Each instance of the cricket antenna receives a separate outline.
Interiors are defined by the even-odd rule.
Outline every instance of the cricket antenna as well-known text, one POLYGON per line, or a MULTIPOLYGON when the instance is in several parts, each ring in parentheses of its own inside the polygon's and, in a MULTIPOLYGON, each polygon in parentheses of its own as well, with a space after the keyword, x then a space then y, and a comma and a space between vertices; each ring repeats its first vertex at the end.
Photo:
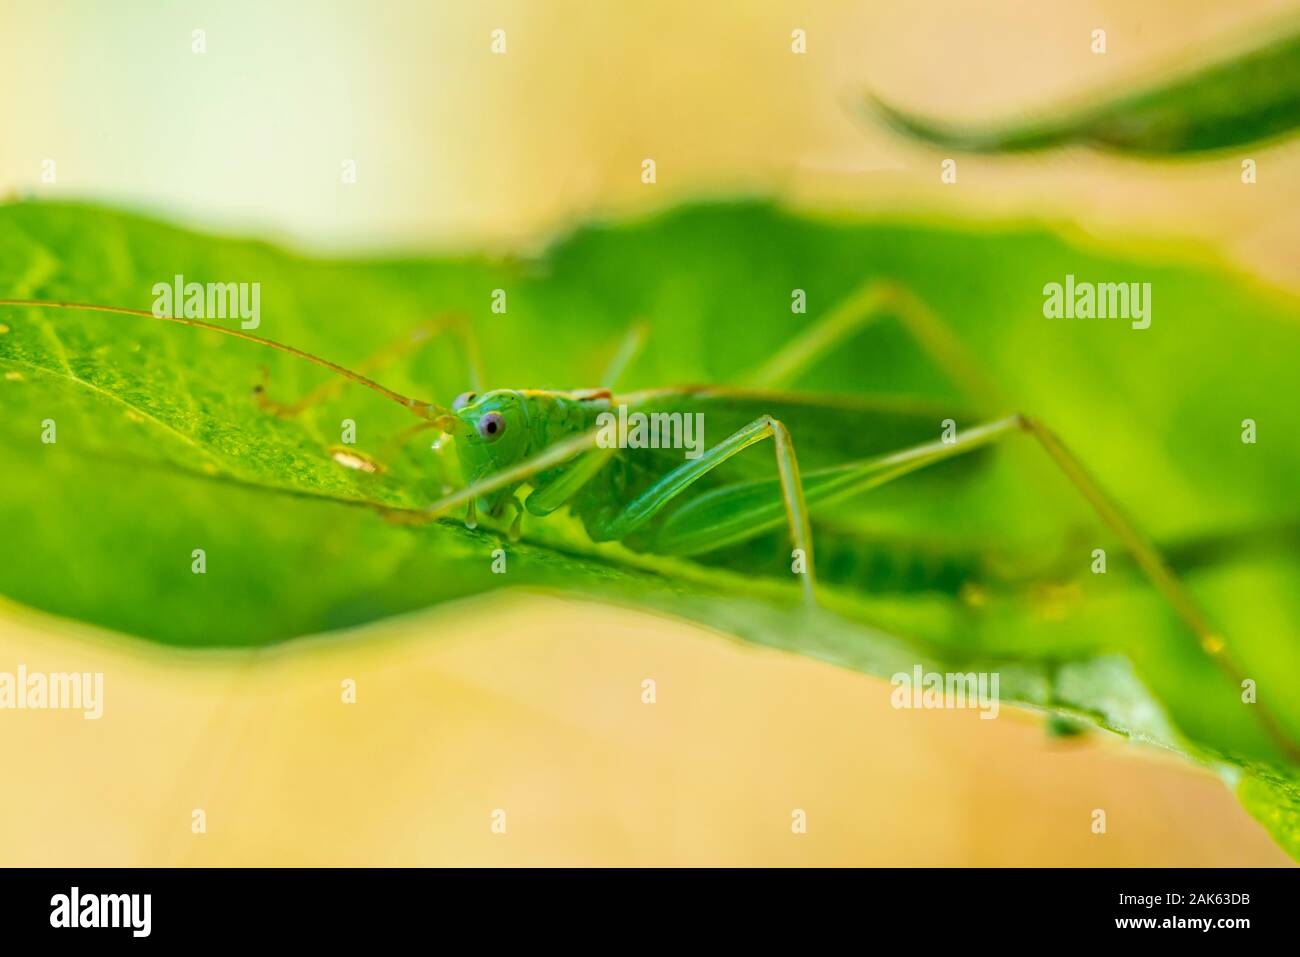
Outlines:
POLYGON ((370 389, 403 406, 419 417, 431 420, 452 416, 451 410, 437 404, 407 397, 347 368, 297 348, 239 330, 227 328, 196 319, 156 315, 150 311, 117 306, 46 300, 0 299, 0 306, 55 308, 130 315, 186 325, 248 341, 293 355, 322 367, 346 379, 370 389))

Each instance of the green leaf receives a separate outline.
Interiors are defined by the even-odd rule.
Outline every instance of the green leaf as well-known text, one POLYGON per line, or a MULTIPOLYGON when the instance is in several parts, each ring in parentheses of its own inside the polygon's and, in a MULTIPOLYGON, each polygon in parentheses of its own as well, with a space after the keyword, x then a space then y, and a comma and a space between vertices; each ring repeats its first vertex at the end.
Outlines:
MULTIPOLYGON (((1111 729, 1257 780, 1248 807, 1270 823, 1300 792, 1286 742, 1300 740, 1300 556, 1294 476, 1300 473, 1300 410, 1292 399, 1293 357, 1300 353, 1300 307, 1293 298, 1248 282, 1200 252, 1150 243, 1140 249, 1100 249, 1044 228, 798 217, 762 204, 696 206, 646 220, 580 229, 534 259, 312 260, 260 243, 205 236, 121 213, 80 206, 18 205, 0 208, 0 296, 87 301, 150 309, 155 282, 261 282, 261 334, 354 368, 437 313, 458 309, 480 332, 488 387, 577 388, 594 386, 634 320, 648 324, 647 346, 627 369, 627 388, 741 381, 814 320, 874 279, 892 281, 925 302, 1002 396, 987 416, 1025 410, 1048 423, 1162 549, 1222 634, 1233 663, 1258 686, 1256 704, 1207 655, 1067 479, 1023 436, 815 511, 821 607, 803 608, 782 529, 687 560, 633 552, 625 542, 594 546, 567 514, 525 521, 523 541, 448 519, 421 527, 391 523, 371 506, 414 509, 441 494, 428 434, 397 449, 386 446, 415 420, 395 404, 352 386, 293 420, 265 414, 250 396, 267 366, 270 394, 292 400, 326 381, 322 369, 244 342, 134 316, 0 306, 0 446, 5 466, 0 492, 0 593, 23 604, 159 642, 196 647, 260 646, 349 626, 507 586, 542 589, 660 610, 750 641, 885 676, 913 671, 999 673, 1001 698, 1111 729), (1093 282, 1151 282, 1152 324, 1136 330, 1127 321, 1045 319, 1043 286, 1069 275, 1093 282), (329 455, 345 418, 357 424, 357 449, 388 466, 374 474, 343 467, 329 455), (1090 573, 1091 552, 1108 549, 1108 574, 1090 573), (492 290, 508 290, 508 313, 491 313, 492 290), (807 293, 808 315, 791 313, 792 290, 807 293), (1241 442, 1244 418, 1258 422, 1258 443, 1241 442), (205 551, 206 574, 191 573, 193 550, 205 551), (55 444, 40 441, 47 419, 58 425, 55 444), (496 549, 507 555, 507 574, 492 572, 496 549)), ((975 402, 892 320, 855 333, 794 383, 805 398, 701 397, 712 440, 764 413, 778 413, 789 425, 802 466, 812 469, 934 438, 944 417, 976 425, 975 402)), ((396 390, 445 403, 468 387, 465 357, 456 341, 439 337, 372 375, 396 390)), ((732 477, 763 483, 772 473, 770 453, 735 459, 732 477)))
POLYGON ((1254 773, 1242 777, 1237 788, 1238 796, 1248 811, 1259 820, 1279 844, 1294 858, 1300 861, 1300 792, 1293 777, 1280 776, 1266 768, 1255 768, 1254 773))
POLYGON ((1139 84, 1136 92, 1097 91, 1082 99, 1082 106, 1063 105, 1040 116, 1003 125, 967 126, 927 119, 873 98, 872 105, 891 126, 911 137, 948 149, 980 153, 1033 151, 1074 144, 1151 157, 1212 152, 1277 139, 1292 133, 1300 123, 1300 34, 1291 33, 1282 39, 1269 38, 1266 42, 1187 71, 1164 70, 1158 77, 1139 84))

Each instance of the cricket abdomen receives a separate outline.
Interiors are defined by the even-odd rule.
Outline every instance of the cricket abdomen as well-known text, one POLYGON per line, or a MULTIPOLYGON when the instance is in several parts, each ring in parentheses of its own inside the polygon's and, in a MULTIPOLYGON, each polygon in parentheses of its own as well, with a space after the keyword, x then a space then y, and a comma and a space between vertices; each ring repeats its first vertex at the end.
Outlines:
POLYGON ((983 583, 988 575, 984 556, 968 549, 905 541, 864 540, 857 536, 824 533, 815 539, 814 553, 817 573, 825 582, 875 592, 937 592, 957 595, 964 588, 983 583))
MULTIPOLYGON (((957 595, 973 587, 982 587, 998 576, 991 567, 989 556, 968 548, 937 543, 873 538, 813 525, 813 559, 816 576, 820 583, 877 594, 930 592, 957 595)), ((745 542, 695 556, 692 560, 708 566, 728 568, 747 575, 792 579, 794 574, 788 532, 781 528, 745 542)))

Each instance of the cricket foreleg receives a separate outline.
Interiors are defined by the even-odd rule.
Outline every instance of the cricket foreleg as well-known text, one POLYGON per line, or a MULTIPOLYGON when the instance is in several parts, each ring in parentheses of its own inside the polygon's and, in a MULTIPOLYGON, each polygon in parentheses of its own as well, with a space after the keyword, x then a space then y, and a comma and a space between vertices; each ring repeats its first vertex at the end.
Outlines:
POLYGON ((557 468, 581 453, 595 448, 601 430, 595 429, 558 442, 517 464, 472 482, 467 486, 441 498, 417 512, 411 512, 380 509, 394 521, 404 524, 423 524, 437 519, 465 507, 470 521, 475 521, 477 499, 504 488, 517 486, 542 472, 557 468))
MULTIPOLYGON (((468 385, 475 391, 481 390, 482 376, 479 347, 471 325, 463 316, 457 313, 448 313, 420 325, 358 365, 357 371, 364 374, 372 373, 433 341, 441 333, 451 333, 459 339, 466 355, 468 385)), ((267 393, 269 382, 269 370, 264 367, 262 371, 263 382, 253 388, 254 401, 263 409, 283 418, 293 418, 313 407, 332 398, 350 384, 345 379, 329 379, 293 402, 281 402, 270 397, 267 393)))
POLYGON ((562 506, 603 468, 613 454, 615 449, 597 448, 585 453, 562 474, 543 487, 535 489, 526 499, 525 506, 530 514, 545 517, 562 506))
POLYGON ((507 507, 513 511, 514 516, 507 533, 509 540, 513 542, 518 541, 522 532, 522 520, 524 512, 524 507, 517 495, 512 495, 503 501, 494 514, 494 518, 501 518, 507 507))
POLYGON ((768 438, 773 439, 781 490, 781 498, 794 549, 804 557, 801 570, 805 597, 810 601, 814 600, 815 584, 811 528, 802 484, 791 438, 783 423, 769 416, 764 416, 730 436, 695 460, 689 460, 666 475, 614 514, 598 519, 591 531, 596 540, 616 540, 624 538, 641 526, 701 477, 751 445, 768 438))

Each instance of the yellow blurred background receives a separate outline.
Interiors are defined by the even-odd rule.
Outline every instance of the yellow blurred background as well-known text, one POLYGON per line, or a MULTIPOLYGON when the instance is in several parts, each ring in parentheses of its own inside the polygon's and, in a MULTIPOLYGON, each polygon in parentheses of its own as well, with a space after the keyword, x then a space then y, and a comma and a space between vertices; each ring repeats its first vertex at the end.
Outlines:
POLYGON ((1080 743, 1050 742, 1039 721, 1005 706, 997 720, 981 720, 976 711, 905 711, 890 707, 890 684, 804 658, 754 649, 693 626, 637 612, 543 596, 501 593, 461 605, 258 653, 202 654, 167 652, 12 610, 0 644, 0 663, 25 662, 29 670, 104 671, 104 714, 98 721, 70 712, 1 713, 7 783, 0 798, 0 853, 5 864, 163 865, 1068 865, 1283 865, 1287 859, 1219 781, 1175 759, 1095 734, 1080 743), (1092 833, 1093 810, 1106 811, 1107 833, 1092 833), (792 832, 795 811, 806 813, 806 834, 792 832), (655 681, 655 703, 643 702, 643 680, 655 681), (355 682, 355 703, 344 703, 344 681, 355 682), (194 810, 203 811, 205 833, 194 833, 194 810), (504 834, 492 829, 498 811, 504 811, 504 834))
MULTIPOLYGON (((968 119, 1009 117, 1207 50, 1295 5, 1278 0, 1101 2, 654 2, 131 2, 101 3, 5 3, 0 18, 0 194, 123 204, 203 228, 275 237, 307 249, 531 248, 582 217, 616 215, 714 193, 776 195, 799 207, 1057 218, 1109 239, 1172 234, 1206 243, 1271 281, 1298 285, 1300 151, 1291 146, 1258 152, 1259 183, 1242 187, 1237 156, 1165 167, 1072 151, 1040 158, 960 158, 957 187, 939 185, 939 155, 898 141, 876 127, 858 105, 865 90, 932 115, 968 119), (791 30, 807 31, 807 55, 790 53, 791 30), (1108 53, 1089 52, 1094 28, 1107 30, 1108 53), (656 159, 657 183, 640 183, 642 159, 656 159), (506 54, 490 52, 492 30, 505 30, 506 54), (356 162, 356 183, 342 183, 342 163, 356 162)), ((0 712, 0 864, 1286 864, 1286 858, 1211 774, 1098 734, 1072 744, 1050 742, 1037 718, 1008 709, 994 722, 963 712, 894 712, 887 682, 739 644, 684 623, 544 596, 515 594, 246 656, 169 653, 12 608, 0 608, 0 669, 104 670, 107 700, 102 721, 49 712, 0 712), (641 704, 642 678, 657 680, 658 703, 641 704), (1092 809, 1107 810, 1108 834, 1091 833, 1092 809), (342 679, 358 681, 357 704, 340 702, 342 679), (791 834, 792 810, 808 812, 808 834, 791 834), (193 809, 206 811, 207 833, 191 833, 193 809), (506 811, 507 833, 491 833, 493 810, 506 811)))
POLYGON ((939 155, 897 140, 862 111, 865 91, 936 117, 972 121, 1016 116, 1197 58, 1226 54, 1240 38, 1300 16, 1294 0, 1240 0, 1231 4, 1160 0, 980 0, 748 0, 744 3, 665 0, 642 4, 555 0, 335 0, 126 1, 109 6, 89 0, 12 1, 0 8, 0 191, 19 195, 107 200, 210 228, 275 235, 300 245, 341 249, 534 244, 586 215, 611 215, 706 194, 777 194, 798 205, 988 213, 1074 221, 1108 236, 1170 234, 1200 238, 1279 281, 1297 283, 1300 250, 1300 149, 1246 151, 1259 162, 1257 185, 1243 189, 1237 155, 1167 166, 1072 151, 1015 158, 961 157, 956 187, 939 183, 939 155), (658 182, 646 187, 638 175, 644 158, 657 160, 658 182), (1089 50, 1094 28, 1108 33, 1104 56, 1089 50), (806 32, 807 54, 790 53, 793 29, 806 32), (491 33, 505 30, 506 54, 491 53, 491 33), (343 161, 355 161, 356 183, 341 183, 343 161), (42 182, 43 162, 55 160, 57 182, 42 182), (191 52, 199 29, 207 52, 191 52))

